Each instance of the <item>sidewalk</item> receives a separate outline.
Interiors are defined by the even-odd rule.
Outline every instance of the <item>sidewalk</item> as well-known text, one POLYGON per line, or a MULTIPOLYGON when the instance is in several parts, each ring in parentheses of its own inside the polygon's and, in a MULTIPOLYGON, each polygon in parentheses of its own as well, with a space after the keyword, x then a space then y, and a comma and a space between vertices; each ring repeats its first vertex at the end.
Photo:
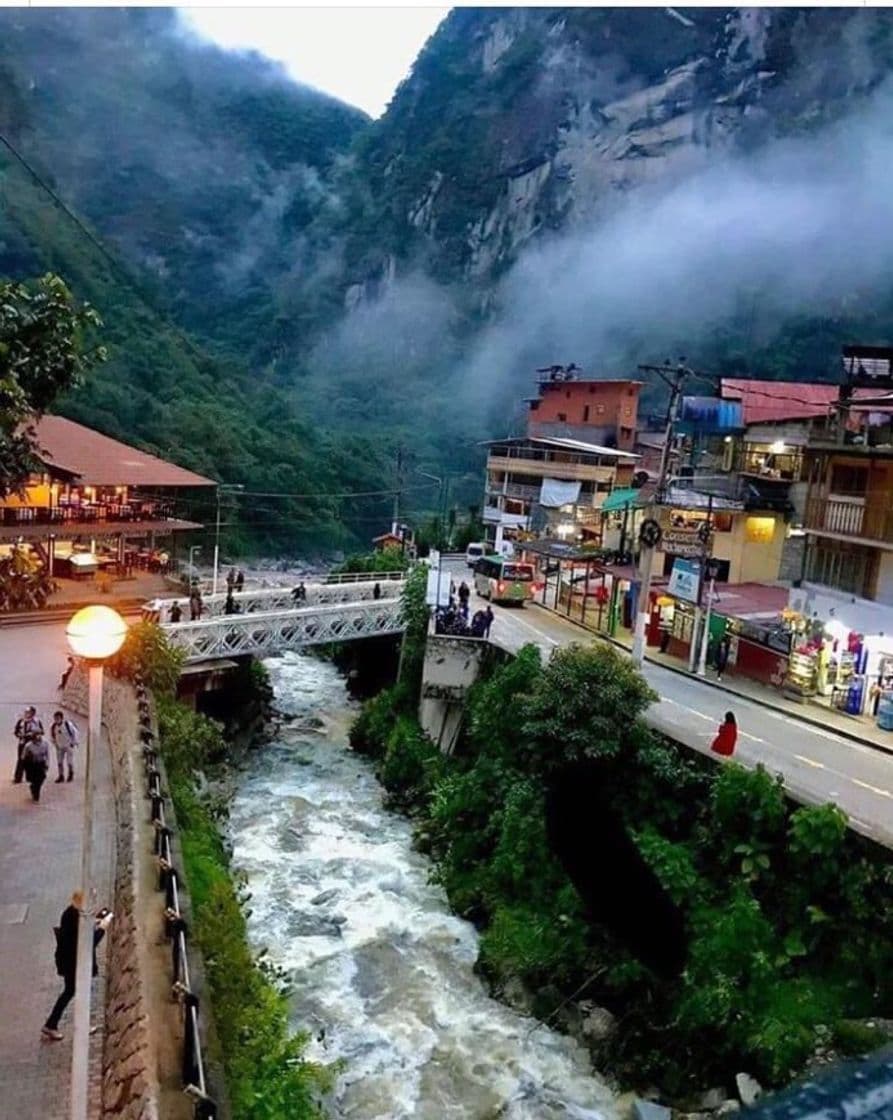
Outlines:
MULTIPOLYGON (((74 1004, 70 1004, 60 1024, 66 1038, 60 1043, 42 1042, 39 1031, 63 985, 54 968, 54 929, 79 877, 83 800, 83 771, 76 768, 74 783, 55 786, 55 757, 39 803, 32 803, 27 784, 12 785, 15 755, 12 727, 25 704, 34 703, 47 731, 58 702, 57 683, 67 655, 63 624, 0 629, 0 836, 0 1018, 0 1095, 3 1116, 60 1120, 67 1119, 74 1004)), ((96 756, 96 830, 94 834, 94 875, 101 904, 111 897, 114 831, 110 765, 107 750, 96 756)), ((91 1041, 91 1115, 98 1115, 103 1016, 104 952, 99 950, 100 977, 93 986, 93 1023, 101 1027, 91 1041)), ((84 738, 84 721, 77 718, 84 738)))
MULTIPOLYGON (((703 677, 689 671, 686 662, 649 647, 646 651, 645 660, 710 688, 760 704, 812 726, 834 732, 844 738, 893 754, 893 732, 886 732, 864 718, 848 716, 810 700, 802 703, 785 697, 780 691, 747 678, 735 676, 734 667, 728 669, 721 682, 716 680, 715 670, 709 668, 703 677)), ((632 642, 625 631, 623 638, 610 636, 605 633, 583 625, 577 620, 561 611, 536 603, 537 607, 559 618, 592 637, 606 641, 629 652, 632 642)))

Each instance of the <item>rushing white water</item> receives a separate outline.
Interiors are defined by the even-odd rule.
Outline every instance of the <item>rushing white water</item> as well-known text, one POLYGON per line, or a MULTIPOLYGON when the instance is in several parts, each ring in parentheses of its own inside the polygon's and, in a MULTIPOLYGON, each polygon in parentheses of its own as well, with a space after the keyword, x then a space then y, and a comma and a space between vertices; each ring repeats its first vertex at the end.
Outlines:
POLYGON ((324 1061, 344 1058, 345 1068, 334 1091, 330 1115, 353 1120, 613 1120, 610 1089, 590 1073, 586 1052, 572 1041, 492 1000, 472 968, 478 949, 475 928, 452 915, 443 891, 429 882, 430 861, 412 849, 410 824, 383 808, 381 790, 368 763, 346 745, 346 730, 353 712, 341 677, 332 665, 301 655, 287 655, 268 663, 280 708, 298 717, 270 746, 258 754, 240 784, 230 820, 236 865, 248 873, 252 897, 249 930, 256 947, 267 946, 271 959, 294 975, 294 1025, 314 1032, 309 1056, 324 1061), (322 719, 321 729, 307 726, 322 719))

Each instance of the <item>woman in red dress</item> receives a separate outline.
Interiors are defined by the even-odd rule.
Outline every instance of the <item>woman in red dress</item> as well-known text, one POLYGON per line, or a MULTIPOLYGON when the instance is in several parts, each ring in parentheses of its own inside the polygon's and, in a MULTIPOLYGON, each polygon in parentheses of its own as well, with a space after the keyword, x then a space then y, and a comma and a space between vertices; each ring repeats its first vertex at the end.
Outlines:
POLYGON ((725 715, 724 721, 720 726, 717 734, 711 746, 711 751, 722 756, 731 756, 734 752, 737 739, 737 726, 734 714, 729 710, 725 715))

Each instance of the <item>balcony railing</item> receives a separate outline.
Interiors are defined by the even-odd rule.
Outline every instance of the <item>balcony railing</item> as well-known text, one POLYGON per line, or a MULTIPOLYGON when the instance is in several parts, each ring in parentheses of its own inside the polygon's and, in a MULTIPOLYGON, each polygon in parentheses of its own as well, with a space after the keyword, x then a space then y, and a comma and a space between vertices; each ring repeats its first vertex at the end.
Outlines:
POLYGON ((807 503, 805 523, 806 528, 843 536, 893 544, 893 509, 868 506, 861 500, 828 499, 813 497, 807 503))
POLYGON ((0 508, 0 525, 8 527, 27 527, 36 525, 59 526, 74 523, 128 522, 169 520, 175 517, 173 507, 164 502, 132 501, 124 503, 94 503, 51 507, 29 506, 11 506, 0 508))

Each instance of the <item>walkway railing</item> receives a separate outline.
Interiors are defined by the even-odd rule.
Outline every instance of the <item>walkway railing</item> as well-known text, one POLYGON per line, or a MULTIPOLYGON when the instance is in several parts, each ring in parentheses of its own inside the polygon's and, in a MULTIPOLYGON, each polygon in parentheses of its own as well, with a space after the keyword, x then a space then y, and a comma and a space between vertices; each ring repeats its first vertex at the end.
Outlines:
POLYGON ((404 628, 400 596, 387 599, 352 601, 346 604, 320 605, 294 609, 219 616, 186 623, 161 624, 170 644, 184 651, 187 664, 205 660, 250 655, 261 657, 312 646, 401 633, 404 628))
MULTIPOLYGON (((389 573, 373 581, 348 581, 333 583, 316 582, 305 584, 305 599, 294 599, 294 587, 277 587, 246 590, 232 594, 239 615, 261 612, 291 610, 314 606, 374 600, 377 585, 380 599, 390 599, 399 596, 404 584, 403 573, 389 573)), ((181 597, 177 599, 157 599, 147 603, 143 609, 144 617, 165 623, 170 621, 170 611, 174 602, 178 603, 183 618, 189 618, 189 598, 181 597)), ((214 595, 208 594, 203 597, 202 620, 225 615, 227 592, 223 590, 214 595)))
POLYGON ((151 804, 151 819, 155 829, 154 852, 157 858, 159 871, 158 887, 165 892, 165 929, 172 949, 172 994, 183 1010, 183 1046, 181 1077, 184 1091, 193 1098, 195 1120, 214 1120, 218 1115, 217 1106, 208 1093, 200 1027, 200 1009, 198 997, 192 989, 187 950, 187 926, 181 910, 178 871, 175 865, 171 841, 171 829, 166 820, 165 797, 162 787, 147 695, 143 684, 137 684, 142 745, 147 791, 151 804))

